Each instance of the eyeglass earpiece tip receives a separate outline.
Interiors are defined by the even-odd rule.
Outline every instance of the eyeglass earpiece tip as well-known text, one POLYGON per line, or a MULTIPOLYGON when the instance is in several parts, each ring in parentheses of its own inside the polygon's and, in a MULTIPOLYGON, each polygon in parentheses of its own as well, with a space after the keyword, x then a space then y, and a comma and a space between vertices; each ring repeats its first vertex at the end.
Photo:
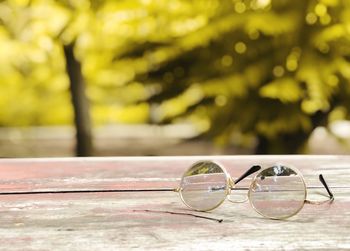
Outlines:
POLYGON ((251 168, 255 171, 257 171, 261 169, 262 167, 259 165, 253 165, 251 168))

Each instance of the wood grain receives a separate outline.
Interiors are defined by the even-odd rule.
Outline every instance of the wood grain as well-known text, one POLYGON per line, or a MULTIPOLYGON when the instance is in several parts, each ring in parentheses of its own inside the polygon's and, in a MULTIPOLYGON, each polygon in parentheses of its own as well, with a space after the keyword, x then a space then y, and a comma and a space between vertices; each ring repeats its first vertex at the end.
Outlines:
MULTIPOLYGON (((320 205, 306 205, 298 215, 283 221, 265 219, 255 212, 249 203, 233 204, 227 201, 217 209, 209 213, 194 212, 187 209, 182 203, 176 192, 141 192, 85 193, 73 194, 69 193, 21 195, 0 195, 0 250, 164 250, 350 250, 350 156, 198 156, 193 157, 85 158, 50 159, 0 159, 0 192, 51 191, 83 191, 110 189, 128 190, 135 189, 172 188, 176 187, 182 174, 190 164, 198 160, 209 159, 222 163, 233 177, 237 177, 251 165, 255 164, 268 165, 275 163, 290 163, 302 171, 308 186, 320 186, 317 175, 321 172, 329 184, 335 196, 335 203, 320 205), (169 212, 194 214, 224 220, 221 223, 188 215, 169 214, 169 212)), ((309 189, 309 199, 323 199, 324 188, 309 189)), ((243 197, 246 191, 233 191, 236 196, 243 197)), ((248 186, 248 180, 241 186, 248 186)))

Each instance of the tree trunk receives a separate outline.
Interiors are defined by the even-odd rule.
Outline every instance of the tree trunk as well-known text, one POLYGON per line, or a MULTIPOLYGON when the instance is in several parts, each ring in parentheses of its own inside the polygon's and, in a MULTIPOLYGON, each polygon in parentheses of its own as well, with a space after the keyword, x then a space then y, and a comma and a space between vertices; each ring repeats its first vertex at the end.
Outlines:
POLYGON ((75 58, 74 53, 74 44, 64 46, 64 50, 66 61, 66 68, 69 78, 70 84, 70 88, 72 103, 74 111, 74 120, 76 131, 76 156, 91 156, 93 153, 92 135, 91 122, 89 107, 89 103, 85 93, 85 85, 84 80, 82 75, 81 66, 80 62, 75 58))

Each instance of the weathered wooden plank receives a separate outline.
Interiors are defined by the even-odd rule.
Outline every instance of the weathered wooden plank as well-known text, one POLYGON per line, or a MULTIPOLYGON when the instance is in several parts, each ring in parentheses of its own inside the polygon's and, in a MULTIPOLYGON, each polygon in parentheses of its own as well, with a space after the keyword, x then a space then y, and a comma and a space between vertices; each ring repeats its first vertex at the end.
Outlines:
POLYGON ((233 204, 226 202, 219 208, 210 213, 195 213, 200 215, 223 219, 223 223, 182 215, 174 215, 163 213, 144 212, 139 210, 154 210, 180 212, 191 212, 184 207, 176 193, 168 192, 89 194, 34 195, 28 196, 4 196, 1 200, 0 215, 0 236, 1 250, 127 250, 132 249, 153 250, 157 249, 166 250, 315 250, 350 250, 350 237, 348 233, 350 225, 349 208, 350 204, 349 195, 349 190, 335 189, 336 201, 330 205, 306 205, 298 215, 286 221, 278 221, 261 218, 247 203, 241 204, 233 204))
MULTIPOLYGON (((222 163, 235 178, 252 164, 290 163, 300 169, 309 185, 319 185, 317 173, 323 173, 335 196, 334 204, 306 205, 299 214, 287 220, 281 221, 266 219, 257 214, 248 203, 234 204, 227 201, 217 209, 209 213, 193 212, 183 205, 177 193, 173 192, 135 192, 60 194, 4 195, 0 196, 0 250, 156 250, 320 250, 350 250, 350 156, 199 156, 195 157, 104 158, 60 159, 40 159, 0 160, 0 192, 34 191, 54 191, 108 189, 121 189, 173 187, 177 186, 179 178, 189 165, 198 160, 209 159, 222 163), (190 213, 224 220, 222 223, 186 215, 168 214, 167 211, 178 213, 190 213)), ((309 199, 323 199, 324 189, 309 189, 309 199)), ((247 191, 232 191, 239 196, 243 196, 247 191)), ((242 185, 247 186, 248 181, 242 185)))
MULTIPOLYGON (((253 164, 268 165, 276 163, 289 163, 300 169, 309 185, 314 186, 319 185, 317 174, 322 172, 331 186, 350 186, 350 156, 283 156, 206 156, 184 157, 129 157, 107 158, 63 158, 41 159, 0 159, 0 192, 58 190, 115 189, 131 189, 172 188, 176 187, 183 173, 190 165, 199 160, 208 159, 221 163, 233 177, 237 177, 253 164)), ((249 182, 249 178, 240 185, 245 187, 249 182)))

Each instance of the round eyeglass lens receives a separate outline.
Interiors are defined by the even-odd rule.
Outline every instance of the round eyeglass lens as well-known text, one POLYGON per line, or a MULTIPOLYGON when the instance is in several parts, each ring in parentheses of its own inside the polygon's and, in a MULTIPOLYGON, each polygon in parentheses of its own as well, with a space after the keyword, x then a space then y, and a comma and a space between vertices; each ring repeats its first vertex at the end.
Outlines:
POLYGON ((181 198, 186 205, 193 209, 200 211, 208 211, 213 209, 219 206, 225 199, 228 193, 228 178, 226 173, 221 166, 213 162, 209 161, 202 161, 196 163, 188 169, 182 178, 180 186, 180 194, 181 198))
POLYGON ((255 210, 263 216, 275 219, 282 219, 290 217, 299 212, 303 206, 306 196, 306 187, 303 179, 300 173, 292 168, 281 165, 275 165, 260 172, 255 178, 250 186, 249 195, 250 202, 255 210))

